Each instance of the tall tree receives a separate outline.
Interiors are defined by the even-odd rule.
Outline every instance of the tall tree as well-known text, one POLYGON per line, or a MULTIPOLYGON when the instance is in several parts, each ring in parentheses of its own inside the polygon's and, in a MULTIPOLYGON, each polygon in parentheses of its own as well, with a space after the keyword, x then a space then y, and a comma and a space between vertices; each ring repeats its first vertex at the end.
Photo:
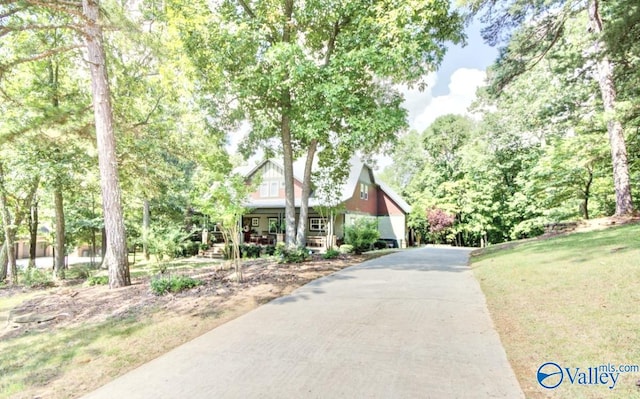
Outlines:
POLYGON ((583 69, 589 70, 599 87, 599 93, 606 116, 613 171, 613 178, 616 197, 616 215, 629 215, 633 210, 627 153, 623 127, 618 113, 615 68, 610 58, 607 43, 603 38, 607 38, 607 29, 602 17, 604 7, 616 8, 630 6, 633 10, 635 2, 622 0, 611 4, 604 4, 597 0, 554 1, 548 2, 532 2, 525 0, 512 0, 505 2, 480 0, 467 1, 476 12, 485 7, 486 11, 484 16, 487 26, 482 33, 491 44, 507 42, 508 46, 503 49, 498 64, 499 73, 494 77, 493 87, 497 93, 515 78, 546 59, 551 50, 561 42, 567 31, 567 24, 577 16, 587 15, 592 42, 581 51, 589 54, 583 69))
MULTIPOLYGON (((89 55, 88 63, 91 73, 94 111, 105 220, 108 239, 107 250, 103 265, 109 269, 111 288, 130 284, 127 257, 126 241, 121 204, 111 102, 103 44, 99 2, 93 0, 54 2, 48 2, 25 0, 7 0, 0 4, 0 17, 4 23, 2 32, 4 36, 20 38, 32 32, 54 32, 65 30, 82 36, 89 55), (38 18, 48 19, 45 23, 41 23, 38 18)), ((55 42, 53 48, 49 42, 26 47, 25 51, 9 52, 10 58, 0 65, 0 74, 4 75, 13 68, 21 64, 30 63, 73 51, 82 46, 78 40, 55 42)), ((31 129, 43 120, 49 123, 53 121, 59 123, 61 119, 73 113, 58 113, 58 118, 52 118, 46 114, 41 118, 31 118, 25 126, 17 126, 12 129, 9 136, 15 136, 31 129)))
POLYGON ((252 129, 244 147, 249 154, 258 149, 280 154, 284 162, 286 241, 289 246, 304 246, 306 215, 311 187, 311 166, 316 155, 336 147, 341 158, 335 161, 343 164, 356 152, 368 154, 395 140, 395 134, 406 127, 405 112, 401 107, 402 97, 392 85, 399 83, 420 84, 423 77, 439 63, 445 51, 445 43, 462 41, 462 18, 458 13, 450 11, 448 2, 424 2, 415 0, 391 1, 320 1, 296 2, 292 0, 270 1, 225 0, 210 8, 208 2, 200 1, 187 5, 174 1, 176 22, 181 28, 186 46, 200 73, 201 86, 214 94, 206 98, 213 101, 216 111, 212 120, 224 120, 231 116, 249 119, 252 129), (305 166, 298 230, 296 234, 293 174, 293 161, 304 156, 305 166))
POLYGON ((95 120, 100 177, 106 236, 106 249, 102 267, 108 268, 110 289, 130 285, 130 280, 127 245, 118 175, 118 165, 116 155, 116 143, 113 124, 113 115, 109 82, 107 74, 106 58, 103 44, 102 27, 100 21, 100 9, 98 0, 82 0, 82 9, 85 20, 84 31, 84 37, 88 53, 88 62, 91 75, 94 112, 95 120))

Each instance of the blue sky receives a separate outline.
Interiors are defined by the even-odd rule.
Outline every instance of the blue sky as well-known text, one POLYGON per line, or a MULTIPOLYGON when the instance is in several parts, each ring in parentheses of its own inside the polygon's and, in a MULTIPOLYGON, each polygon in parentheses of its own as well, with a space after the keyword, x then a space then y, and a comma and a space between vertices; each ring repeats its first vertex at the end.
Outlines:
POLYGON ((486 68, 491 65, 498 55, 498 50, 485 44, 480 35, 481 24, 475 20, 466 30, 467 38, 467 46, 453 46, 449 48, 442 63, 436 72, 428 76, 429 87, 424 91, 402 89, 405 96, 404 106, 409 112, 409 123, 411 129, 422 131, 428 127, 437 117, 448 113, 465 114, 468 107, 475 98, 475 93, 478 87, 484 84, 486 68))
POLYGON ((498 52, 496 48, 493 48, 485 44, 480 34, 482 25, 479 21, 475 20, 466 30, 467 37, 467 44, 465 47, 459 46, 450 47, 437 73, 439 78, 432 91, 434 96, 440 96, 448 93, 448 81, 453 72, 461 67, 473 69, 484 70, 496 59, 498 52))

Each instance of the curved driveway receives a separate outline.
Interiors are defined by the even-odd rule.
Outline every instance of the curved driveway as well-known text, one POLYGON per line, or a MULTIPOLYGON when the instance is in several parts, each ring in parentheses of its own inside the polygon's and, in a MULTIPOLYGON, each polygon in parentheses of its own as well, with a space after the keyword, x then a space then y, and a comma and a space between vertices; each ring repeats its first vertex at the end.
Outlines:
POLYGON ((86 396, 87 398, 349 398, 524 398, 487 311, 484 297, 467 264, 469 249, 428 248, 404 251, 360 264, 305 285, 288 296, 280 298, 217 328, 130 372, 86 396))

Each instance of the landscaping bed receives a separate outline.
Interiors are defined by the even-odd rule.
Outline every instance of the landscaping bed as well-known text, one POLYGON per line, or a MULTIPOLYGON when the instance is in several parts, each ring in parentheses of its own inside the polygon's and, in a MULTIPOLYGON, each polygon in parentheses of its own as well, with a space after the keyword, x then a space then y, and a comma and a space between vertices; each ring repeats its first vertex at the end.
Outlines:
POLYGON ((69 280, 51 288, 0 287, 0 398, 73 398, 93 390, 114 378, 258 306, 288 293, 310 281, 379 255, 363 255, 341 255, 335 259, 324 259, 318 255, 300 264, 278 264, 271 258, 245 260, 243 264, 244 278, 242 283, 235 282, 233 271, 225 267, 224 261, 197 259, 179 261, 161 269, 165 272, 160 275, 154 265, 132 267, 132 286, 111 290, 103 285, 88 286, 85 280, 69 280), (151 280, 172 275, 189 276, 200 283, 182 292, 157 295, 152 292, 151 280))

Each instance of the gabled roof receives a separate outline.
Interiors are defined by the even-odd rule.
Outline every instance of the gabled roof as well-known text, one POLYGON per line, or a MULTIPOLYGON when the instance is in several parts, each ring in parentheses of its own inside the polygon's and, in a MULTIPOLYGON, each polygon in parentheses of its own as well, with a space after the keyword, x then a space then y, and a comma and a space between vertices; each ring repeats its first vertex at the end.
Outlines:
POLYGON ((406 213, 410 213, 412 209, 410 205, 392 189, 383 182, 377 182, 381 190, 386 194, 406 213))
MULTIPOLYGON (((271 159, 265 159, 250 170, 249 172, 245 173, 245 177, 248 178, 255 174, 259 170, 267 163, 271 163, 275 165, 284 171, 284 165, 278 161, 271 159)), ((294 162, 293 166, 293 170, 294 178, 301 183, 303 182, 304 170, 304 161, 299 160, 294 162)))
MULTIPOLYGON (((378 181, 375 174, 372 169, 357 157, 352 157, 350 161, 350 170, 346 180, 342 185, 340 191, 340 202, 344 202, 352 198, 359 182, 360 176, 364 167, 368 169, 374 184, 378 185, 380 189, 406 213, 411 212, 411 206, 391 188, 382 182, 378 181)), ((263 200, 252 200, 250 206, 253 207, 284 207, 284 199, 267 199, 263 200)), ((303 158, 294 162, 293 167, 294 178, 301 183, 303 182, 305 163, 303 158)), ((284 169, 281 163, 272 159, 265 159, 244 175, 248 178, 254 174, 268 162, 270 162, 282 169, 284 169)), ((310 207, 321 205, 312 193, 308 203, 310 207)), ((296 197, 295 204, 296 208, 300 206, 300 199, 296 197)))

